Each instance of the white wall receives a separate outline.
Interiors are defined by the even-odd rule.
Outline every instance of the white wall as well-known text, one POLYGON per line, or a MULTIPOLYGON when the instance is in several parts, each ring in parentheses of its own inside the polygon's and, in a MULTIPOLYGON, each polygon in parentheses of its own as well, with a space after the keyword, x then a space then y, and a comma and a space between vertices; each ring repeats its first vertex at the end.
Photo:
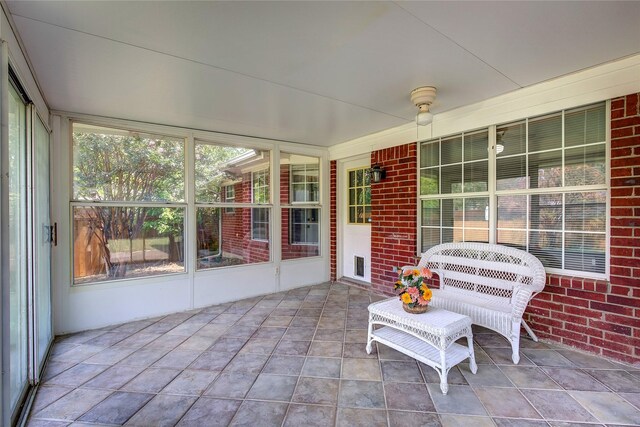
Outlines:
MULTIPOLYGON (((199 131, 74 114, 53 112, 53 136, 55 149, 53 153, 53 185, 52 200, 53 220, 58 223, 58 245, 53 251, 54 332, 59 334, 101 327, 240 299, 325 282, 329 279, 329 193, 328 152, 324 149, 199 131), (279 197, 273 193, 272 250, 272 262, 237 266, 195 272, 195 242, 191 239, 195 234, 195 227, 188 220, 185 232, 185 257, 186 273, 81 285, 72 285, 72 239, 70 202, 72 177, 70 124, 72 119, 94 124, 183 137, 187 140, 187 164, 193 161, 189 149, 195 139, 230 144, 243 144, 251 147, 272 149, 272 170, 278 172, 279 150, 289 153, 317 156, 321 158, 322 199, 321 256, 317 257, 283 261, 279 260, 280 244, 280 230, 278 224, 280 213, 279 197)), ((279 188, 279 173, 272 173, 272 188, 279 188)), ((187 193, 187 203, 193 211, 193 197, 187 193)))

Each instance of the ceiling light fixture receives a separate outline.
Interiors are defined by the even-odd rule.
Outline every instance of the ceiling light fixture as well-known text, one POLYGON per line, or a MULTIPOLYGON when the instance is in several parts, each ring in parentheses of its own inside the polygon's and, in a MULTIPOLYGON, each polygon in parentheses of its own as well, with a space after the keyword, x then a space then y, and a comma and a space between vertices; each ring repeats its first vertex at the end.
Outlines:
POLYGON ((429 108, 435 99, 436 95, 436 88, 432 86, 425 86, 414 89, 411 93, 411 101, 418 107, 419 111, 416 116, 416 123, 421 126, 425 126, 431 123, 433 119, 433 115, 429 110, 429 108))

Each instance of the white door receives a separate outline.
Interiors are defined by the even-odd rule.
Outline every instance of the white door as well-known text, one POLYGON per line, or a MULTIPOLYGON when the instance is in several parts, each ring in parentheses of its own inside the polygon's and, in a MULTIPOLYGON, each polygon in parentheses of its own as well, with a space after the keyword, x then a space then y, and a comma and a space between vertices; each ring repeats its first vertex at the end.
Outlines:
POLYGON ((337 190, 340 194, 340 211, 338 217, 341 223, 342 236, 341 240, 342 250, 342 277, 353 279, 370 283, 371 279, 371 269, 370 265, 371 253, 371 201, 370 182, 368 170, 370 166, 370 156, 364 158, 342 162, 337 190))
POLYGON ((17 416, 21 402, 28 389, 29 344, 28 321, 28 305, 27 222, 27 161, 26 157, 27 133, 27 125, 26 120, 27 106, 20 93, 14 86, 10 84, 8 106, 8 149, 3 149, 3 155, 7 155, 8 194, 2 194, 8 204, 8 214, 2 221, 8 220, 7 226, 3 223, 3 239, 8 239, 8 256, 3 261, 3 269, 8 267, 9 287, 9 306, 1 307, 9 310, 9 351, 3 355, 3 359, 8 356, 9 362, 8 376, 10 377, 6 395, 2 394, 4 399, 8 398, 7 413, 3 414, 4 426, 10 418, 13 422, 17 416))
POLYGON ((0 419, 2 425, 16 425, 28 394, 39 381, 45 357, 52 340, 50 278, 51 233, 49 209, 50 184, 49 179, 49 135, 46 127, 38 117, 21 88, 12 82, 8 87, 8 138, 1 148, 2 156, 8 159, 3 165, 3 172, 7 179, 2 196, 9 209, 2 212, 3 232, 3 250, 9 255, 1 257, 2 269, 8 270, 8 298, 2 301, 2 311, 9 314, 2 320, 8 319, 9 333, 3 338, 2 347, 8 371, 3 364, 3 389, 1 405, 4 411, 0 419))
POLYGON ((51 247, 54 236, 50 221, 50 205, 49 192, 50 188, 49 171, 50 154, 49 145, 49 133, 45 126, 37 115, 33 111, 32 171, 33 199, 32 203, 33 227, 32 231, 33 271, 33 279, 31 287, 32 297, 31 331, 33 343, 31 380, 35 384, 39 382, 44 360, 53 337, 52 330, 51 295, 50 283, 51 267, 51 247))

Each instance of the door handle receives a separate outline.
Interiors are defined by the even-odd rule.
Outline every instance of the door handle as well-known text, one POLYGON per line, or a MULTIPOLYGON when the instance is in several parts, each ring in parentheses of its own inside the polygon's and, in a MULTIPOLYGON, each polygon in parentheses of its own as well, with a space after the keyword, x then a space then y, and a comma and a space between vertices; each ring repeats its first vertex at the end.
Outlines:
POLYGON ((50 238, 49 242, 53 244, 55 246, 57 246, 57 222, 52 225, 54 226, 50 226, 50 238))

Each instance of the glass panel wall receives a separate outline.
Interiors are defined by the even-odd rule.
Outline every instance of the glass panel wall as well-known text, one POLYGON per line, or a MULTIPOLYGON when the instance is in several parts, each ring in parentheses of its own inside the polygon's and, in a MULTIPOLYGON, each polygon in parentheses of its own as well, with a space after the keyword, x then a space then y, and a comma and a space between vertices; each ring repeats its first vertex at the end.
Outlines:
POLYGON ((10 412, 14 413, 23 393, 26 388, 28 379, 28 341, 29 337, 27 319, 27 243, 26 239, 27 227, 26 220, 27 216, 26 161, 26 105, 14 87, 10 85, 9 92, 8 131, 9 135, 8 148, 8 197, 9 225, 8 229, 9 251, 9 302, 10 310, 9 359, 10 363, 9 376, 9 394, 10 412))
POLYGON ((282 152, 280 163, 280 201, 282 206, 281 213, 282 232, 281 239, 281 255, 283 260, 316 256, 320 255, 320 228, 321 224, 320 193, 320 159, 316 157, 282 152))
POLYGON ((171 273, 185 272, 183 239, 184 231, 185 209, 181 208, 74 205, 73 210, 74 274, 75 284, 81 284, 116 279, 142 277, 171 273))
POLYGON ((271 261, 271 224, 272 210, 271 206, 270 151, 264 150, 226 146, 203 141, 196 141, 195 150, 196 255, 197 259, 196 266, 198 270, 256 263, 271 261))
POLYGON ((50 203, 50 172, 49 133, 40 119, 36 117, 34 125, 33 158, 34 170, 32 174, 34 187, 33 220, 34 228, 33 232, 34 238, 35 272, 34 276, 35 281, 36 325, 35 329, 37 342, 36 347, 36 356, 35 376, 39 375, 39 369, 43 364, 49 344, 53 337, 52 326, 51 297, 51 238, 50 203))
POLYGON ((170 273, 184 272, 185 186, 184 139, 74 123, 73 128, 73 267, 74 284, 81 284, 170 273))

